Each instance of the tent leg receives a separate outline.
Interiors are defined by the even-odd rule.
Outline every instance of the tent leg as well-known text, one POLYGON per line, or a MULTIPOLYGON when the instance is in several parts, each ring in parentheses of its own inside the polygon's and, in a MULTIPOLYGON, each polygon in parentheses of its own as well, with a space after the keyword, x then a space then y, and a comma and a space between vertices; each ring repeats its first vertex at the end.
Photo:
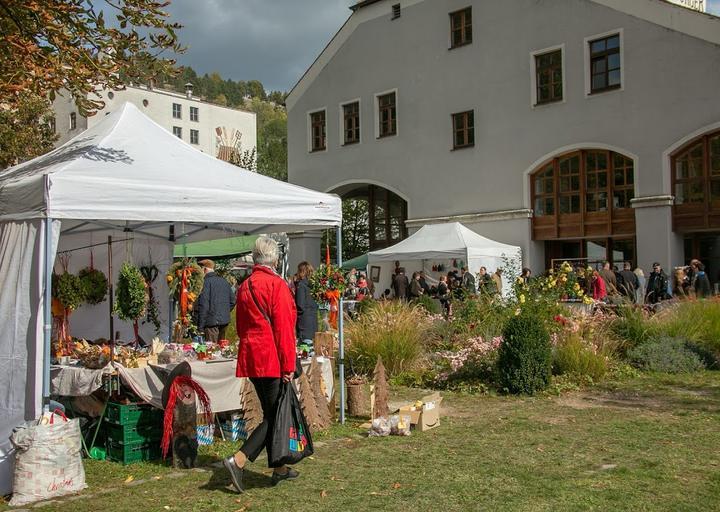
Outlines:
POLYGON ((44 254, 43 261, 44 265, 43 274, 44 279, 43 322, 43 406, 44 410, 49 409, 50 399, 50 372, 51 350, 52 324, 52 315, 51 311, 52 299, 52 276, 54 264, 54 259, 52 256, 52 229, 53 219, 47 217, 44 221, 44 254))
MULTIPOLYGON (((338 310, 338 326, 339 348, 339 370, 340 392, 340 415, 340 423, 345 424, 345 387, 344 364, 344 344, 343 321, 344 314, 343 307, 343 299, 341 295, 339 299, 338 310)), ((342 268, 342 231, 340 226, 336 230, 337 250, 337 263, 338 267, 342 268)))

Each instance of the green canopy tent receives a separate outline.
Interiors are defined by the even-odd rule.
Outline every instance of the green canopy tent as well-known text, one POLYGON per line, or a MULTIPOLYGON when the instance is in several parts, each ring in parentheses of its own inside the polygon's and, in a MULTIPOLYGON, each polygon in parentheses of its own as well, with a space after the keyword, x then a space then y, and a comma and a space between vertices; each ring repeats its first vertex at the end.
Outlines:
POLYGON ((173 257, 177 258, 189 257, 198 258, 204 257, 211 258, 237 256, 250 253, 258 236, 250 235, 246 236, 239 236, 216 240, 202 241, 175 245, 173 257))
POLYGON ((343 270, 350 270, 353 268, 364 271, 367 267, 368 261, 368 253, 364 253, 366 254, 361 255, 349 260, 343 262, 342 267, 343 270))

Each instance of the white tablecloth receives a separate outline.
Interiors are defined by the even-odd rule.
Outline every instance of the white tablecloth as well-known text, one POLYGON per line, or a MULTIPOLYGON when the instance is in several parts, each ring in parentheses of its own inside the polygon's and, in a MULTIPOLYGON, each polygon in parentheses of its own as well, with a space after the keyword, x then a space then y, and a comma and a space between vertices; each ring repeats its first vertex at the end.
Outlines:
MULTIPOLYGON (((218 361, 195 361, 190 363, 192 370, 192 377, 201 385, 208 395, 214 412, 221 412, 241 409, 240 395, 246 380, 235 376, 236 360, 220 360, 218 361)), ((142 399, 158 408, 162 408, 162 393, 165 375, 176 365, 154 365, 142 368, 126 368, 118 363, 112 363, 125 384, 142 399)), ((54 366, 52 370, 52 394, 64 396, 86 396, 101 387, 103 374, 113 372, 113 367, 109 366, 101 370, 92 370, 80 367, 66 366, 54 366)), ((318 357, 318 361, 326 388, 327 399, 331 399, 334 392, 333 367, 331 360, 323 357, 318 357)), ((310 360, 301 362, 305 371, 309 370, 310 360)))

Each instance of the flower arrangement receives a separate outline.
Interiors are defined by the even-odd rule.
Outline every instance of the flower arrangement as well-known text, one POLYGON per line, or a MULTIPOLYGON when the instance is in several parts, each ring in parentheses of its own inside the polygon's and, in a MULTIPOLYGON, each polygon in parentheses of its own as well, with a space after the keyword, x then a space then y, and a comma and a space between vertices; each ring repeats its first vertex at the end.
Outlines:
POLYGON ((321 264, 309 278, 309 282, 312 295, 319 302, 327 302, 329 299, 328 292, 333 291, 337 291, 342 296, 347 286, 347 280, 341 269, 331 264, 321 264))

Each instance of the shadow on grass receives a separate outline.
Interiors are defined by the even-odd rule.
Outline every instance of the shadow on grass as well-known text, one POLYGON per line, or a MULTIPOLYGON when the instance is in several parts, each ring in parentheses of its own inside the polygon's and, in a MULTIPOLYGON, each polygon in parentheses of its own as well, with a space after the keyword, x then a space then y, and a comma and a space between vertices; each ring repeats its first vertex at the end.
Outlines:
MULTIPOLYGON (((205 490, 219 491, 231 494, 237 494, 231 483, 230 475, 224 467, 213 467, 211 477, 207 483, 198 488, 205 490)), ((267 488, 271 487, 271 480, 269 476, 245 469, 243 477, 243 482, 246 489, 267 488)))

